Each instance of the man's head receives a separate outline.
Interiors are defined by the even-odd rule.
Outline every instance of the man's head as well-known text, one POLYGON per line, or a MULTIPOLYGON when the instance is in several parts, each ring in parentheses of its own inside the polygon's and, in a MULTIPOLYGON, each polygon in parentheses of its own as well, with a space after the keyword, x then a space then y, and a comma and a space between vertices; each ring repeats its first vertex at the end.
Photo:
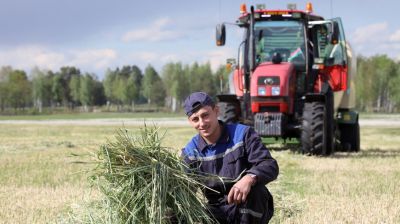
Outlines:
POLYGON ((214 102, 209 95, 203 92, 194 92, 187 97, 184 102, 184 107, 186 115, 189 117, 201 108, 205 106, 209 106, 214 107, 215 103, 214 102))
POLYGON ((218 118, 218 109, 215 105, 214 101, 212 100, 210 96, 203 92, 195 92, 188 96, 184 102, 184 106, 185 112, 188 117, 189 122, 195 129, 199 131, 199 133, 202 137, 212 141, 217 140, 219 136, 220 132, 218 118))

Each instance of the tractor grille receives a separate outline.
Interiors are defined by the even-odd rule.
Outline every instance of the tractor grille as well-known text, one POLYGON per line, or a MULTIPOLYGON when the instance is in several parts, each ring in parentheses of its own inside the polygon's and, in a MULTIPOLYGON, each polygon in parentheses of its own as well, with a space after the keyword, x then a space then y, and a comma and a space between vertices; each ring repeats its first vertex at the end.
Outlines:
POLYGON ((285 116, 281 113, 267 113, 269 114, 263 113, 257 113, 255 116, 255 120, 254 125, 255 131, 261 136, 281 136, 284 134, 283 131, 285 116))

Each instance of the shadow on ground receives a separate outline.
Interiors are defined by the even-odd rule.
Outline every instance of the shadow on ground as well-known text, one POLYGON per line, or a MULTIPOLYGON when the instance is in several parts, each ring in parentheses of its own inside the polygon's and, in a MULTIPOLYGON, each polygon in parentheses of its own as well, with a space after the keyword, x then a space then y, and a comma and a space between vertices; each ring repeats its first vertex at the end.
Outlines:
POLYGON ((371 149, 362 149, 358 152, 337 152, 331 157, 335 158, 350 158, 348 157, 355 158, 393 158, 400 157, 400 149, 384 149, 375 148, 371 149))
MULTIPOLYGON (((358 152, 340 152, 338 151, 327 157, 336 158, 393 158, 400 157, 400 148, 398 149, 385 149, 375 148, 371 148, 369 149, 362 149, 358 152)), ((277 144, 266 144, 266 146, 269 150, 274 151, 287 151, 287 150, 293 153, 297 153, 301 154, 301 145, 298 143, 281 143, 277 144)))

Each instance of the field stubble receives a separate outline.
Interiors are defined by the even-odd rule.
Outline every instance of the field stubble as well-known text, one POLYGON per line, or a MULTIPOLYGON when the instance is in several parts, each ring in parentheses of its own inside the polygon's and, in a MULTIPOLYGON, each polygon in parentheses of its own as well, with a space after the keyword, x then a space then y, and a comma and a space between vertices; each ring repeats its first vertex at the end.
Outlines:
MULTIPOLYGON (((279 178, 268 186, 275 198, 276 211, 272 223, 400 223, 400 162, 400 127, 365 127, 361 129, 361 153, 339 153, 327 158, 306 156, 294 153, 289 150, 275 150, 271 153, 277 159, 281 169, 279 178)), ((125 128, 135 133, 139 126, 119 126, 45 125, 1 124, 0 132, 0 223, 52 223, 61 222, 70 212, 80 208, 85 203, 99 198, 97 191, 90 188, 86 170, 92 168, 90 164, 80 163, 89 161, 89 155, 108 139, 113 137, 117 128, 125 128), (87 155, 77 157, 72 154, 87 155)), ((188 127, 163 127, 161 131, 167 130, 164 145, 179 150, 195 132, 188 127)))

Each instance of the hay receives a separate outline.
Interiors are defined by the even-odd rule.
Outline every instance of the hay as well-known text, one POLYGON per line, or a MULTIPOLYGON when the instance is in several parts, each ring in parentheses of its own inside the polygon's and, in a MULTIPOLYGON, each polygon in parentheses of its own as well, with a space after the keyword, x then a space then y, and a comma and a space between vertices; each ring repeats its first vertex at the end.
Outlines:
POLYGON ((203 198, 198 189, 206 187, 200 182, 203 177, 191 172, 184 162, 172 150, 162 146, 160 136, 156 127, 145 127, 141 131, 139 136, 133 136, 126 130, 119 130, 114 141, 110 141, 101 147, 97 155, 98 165, 94 172, 93 179, 105 197, 102 210, 108 212, 103 221, 111 223, 206 223, 213 223, 206 208, 203 198))

